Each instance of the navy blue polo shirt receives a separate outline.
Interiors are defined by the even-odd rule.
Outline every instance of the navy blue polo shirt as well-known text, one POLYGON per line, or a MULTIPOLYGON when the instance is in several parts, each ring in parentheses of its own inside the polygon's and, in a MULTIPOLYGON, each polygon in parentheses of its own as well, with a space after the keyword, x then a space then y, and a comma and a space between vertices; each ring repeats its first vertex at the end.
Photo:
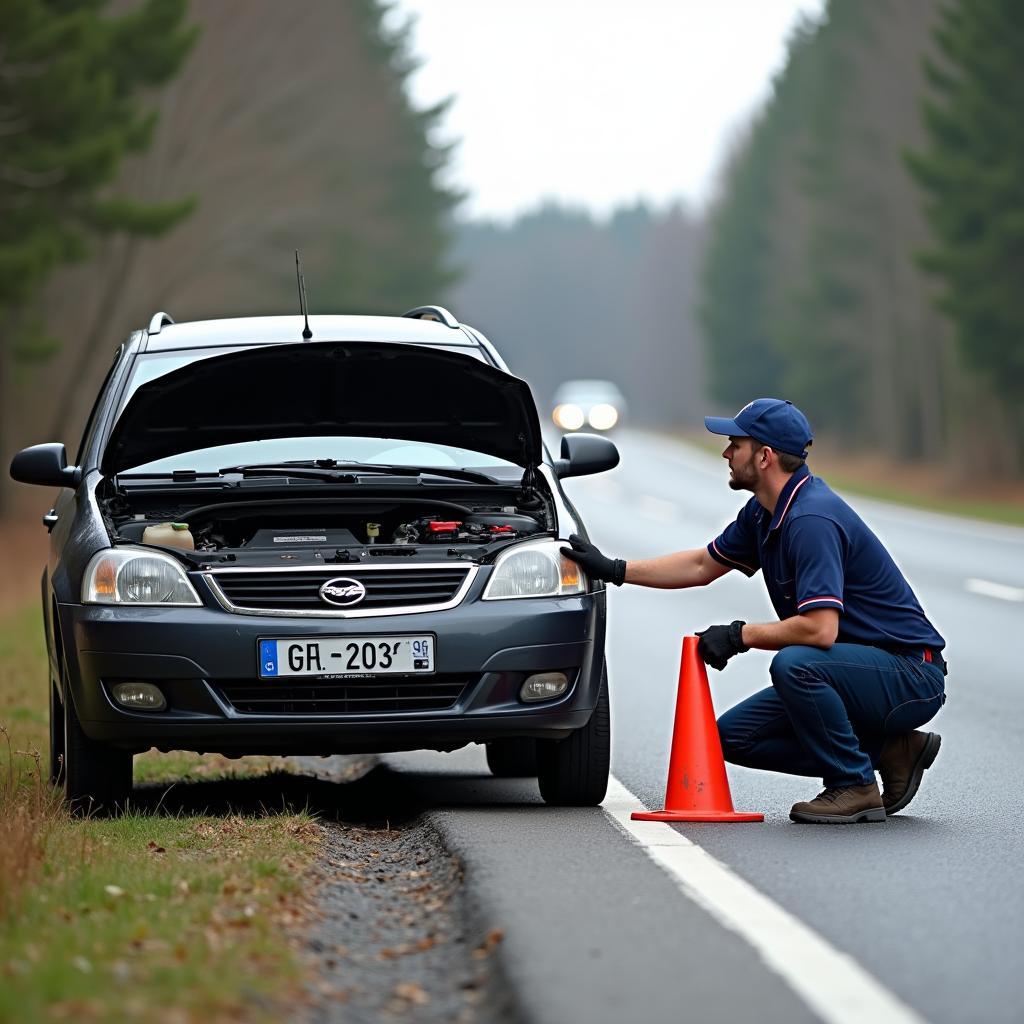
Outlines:
POLYGON ((946 643, 929 621, 911 588, 884 546, 850 506, 804 466, 792 475, 781 493, 773 516, 753 497, 741 510, 736 519, 707 548, 718 563, 752 576, 761 568, 775 612, 781 620, 815 608, 833 607, 840 611, 838 642, 863 644, 911 654, 923 648, 942 650, 946 643))

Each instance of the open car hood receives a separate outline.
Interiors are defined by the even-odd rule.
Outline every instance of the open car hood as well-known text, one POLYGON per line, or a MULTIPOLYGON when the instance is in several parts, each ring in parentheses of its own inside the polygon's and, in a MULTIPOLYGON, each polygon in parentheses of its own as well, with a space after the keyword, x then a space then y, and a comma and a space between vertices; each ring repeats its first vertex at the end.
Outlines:
POLYGON ((100 469, 107 476, 168 456, 234 442, 309 435, 383 437, 456 446, 495 456, 526 468, 540 464, 543 441, 536 407, 528 383, 467 355, 415 345, 363 342, 309 342, 254 348, 195 361, 138 387, 113 427, 102 457, 100 469))

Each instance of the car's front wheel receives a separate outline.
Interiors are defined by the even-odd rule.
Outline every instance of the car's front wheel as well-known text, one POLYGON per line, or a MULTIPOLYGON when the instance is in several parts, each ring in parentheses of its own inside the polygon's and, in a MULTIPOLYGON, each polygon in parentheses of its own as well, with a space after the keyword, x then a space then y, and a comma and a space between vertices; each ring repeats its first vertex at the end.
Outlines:
POLYGON ((486 756, 488 767, 495 777, 536 777, 538 773, 537 741, 529 738, 511 738, 486 742, 486 756))
POLYGON ((62 774, 65 799, 73 813, 114 815, 125 809, 132 791, 133 755, 129 752, 90 739, 83 731, 74 708, 70 693, 66 691, 65 698, 60 707, 62 715, 64 751, 62 774))
POLYGON ((538 740, 538 780, 542 796, 547 804, 566 806, 596 806, 602 801, 606 793, 610 767, 610 712, 608 692, 607 671, 604 666, 597 705, 588 723, 563 740, 538 740))

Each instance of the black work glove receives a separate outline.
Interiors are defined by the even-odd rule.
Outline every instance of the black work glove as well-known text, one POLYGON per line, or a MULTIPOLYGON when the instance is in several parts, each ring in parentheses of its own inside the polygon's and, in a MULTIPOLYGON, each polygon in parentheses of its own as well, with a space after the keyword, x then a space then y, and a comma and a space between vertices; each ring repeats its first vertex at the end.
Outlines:
POLYGON ((621 559, 611 559, 602 554, 595 545, 583 540, 579 535, 574 534, 569 537, 572 548, 560 548, 562 554, 579 564, 592 578, 603 580, 621 586, 625 580, 626 562, 621 559))
POLYGON ((737 654, 747 652, 750 648, 742 642, 742 628, 746 623, 741 620, 735 620, 727 625, 713 625, 695 634, 700 638, 698 644, 698 653, 704 662, 719 671, 724 669, 729 659, 737 654))

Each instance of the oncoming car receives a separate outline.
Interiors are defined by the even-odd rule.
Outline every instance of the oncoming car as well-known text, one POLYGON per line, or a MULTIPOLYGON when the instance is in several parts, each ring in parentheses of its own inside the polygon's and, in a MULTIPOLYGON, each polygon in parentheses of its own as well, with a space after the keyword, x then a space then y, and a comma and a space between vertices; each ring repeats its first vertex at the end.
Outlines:
POLYGON ((580 380, 565 381, 557 390, 554 397, 552 418, 556 426, 565 431, 596 430, 604 432, 612 430, 622 419, 626 410, 626 402, 619 388, 609 380, 580 380))
POLYGON ((114 812, 131 798, 133 754, 148 749, 249 754, 325 754, 456 748, 482 742, 496 775, 536 774, 544 799, 553 804, 594 805, 604 797, 609 768, 609 710, 605 655, 605 591, 558 551, 568 534, 586 532, 559 479, 607 470, 619 462, 613 443, 593 434, 564 438, 560 459, 546 453, 530 387, 510 373, 486 338, 439 307, 421 307, 401 317, 311 316, 307 341, 300 316, 175 323, 163 312, 121 345, 93 408, 73 467, 62 443, 36 445, 15 455, 10 474, 21 482, 61 488, 54 507, 43 517, 52 539, 41 591, 49 661, 51 775, 74 807, 114 812))

